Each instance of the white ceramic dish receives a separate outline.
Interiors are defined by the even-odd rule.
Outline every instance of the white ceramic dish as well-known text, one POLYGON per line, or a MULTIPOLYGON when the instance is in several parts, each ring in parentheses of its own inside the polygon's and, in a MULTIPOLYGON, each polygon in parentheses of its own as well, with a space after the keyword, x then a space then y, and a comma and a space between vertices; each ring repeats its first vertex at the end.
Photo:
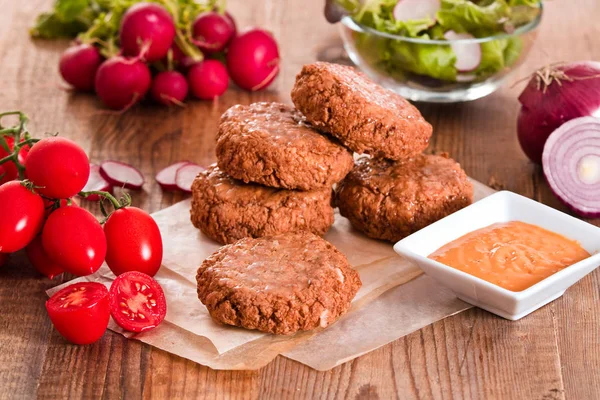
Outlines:
POLYGON ((477 202, 411 235, 395 244, 394 250, 416 264, 427 274, 443 285, 449 288, 462 300, 510 320, 518 320, 559 297, 571 286, 600 265, 600 228, 532 200, 508 191, 501 191, 477 202), (428 258, 426 257, 442 246, 468 233, 495 223, 512 221, 517 220, 536 225, 579 242, 592 256, 564 269, 523 291, 513 292, 428 258))

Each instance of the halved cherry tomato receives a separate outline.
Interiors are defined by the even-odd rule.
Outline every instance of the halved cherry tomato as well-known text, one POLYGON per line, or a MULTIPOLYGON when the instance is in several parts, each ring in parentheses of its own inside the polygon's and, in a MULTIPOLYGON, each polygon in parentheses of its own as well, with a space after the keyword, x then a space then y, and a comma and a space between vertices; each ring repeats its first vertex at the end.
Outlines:
POLYGON ((89 211, 78 207, 61 207, 50 214, 44 226, 42 233, 42 242, 44 250, 49 257, 64 268, 67 272, 81 276, 89 275, 97 271, 103 263, 106 253, 106 239, 101 225, 89 211))
POLYGON ((163 246, 161 234, 157 224, 149 214, 139 208, 131 207, 123 207, 113 212, 104 225, 104 231, 106 235, 107 245, 106 263, 116 276, 129 271, 138 271, 154 277, 161 265, 163 254, 163 246))
POLYGON ((110 288, 110 311, 113 318, 117 324, 126 330, 134 332, 142 332, 153 328, 159 325, 163 320, 166 314, 166 302, 163 290, 156 280, 148 275, 135 271, 120 274, 113 282, 110 288))
POLYGON ((47 312, 54 326, 63 337, 76 344, 87 344, 94 343, 102 337, 107 328, 110 316, 109 307, 109 296, 108 291, 104 285, 94 282, 79 282, 62 289, 53 295, 46 303, 47 312))
POLYGON ((9 253, 17 251, 25 247, 38 233, 42 227, 44 219, 44 204, 42 198, 37 194, 28 189, 18 181, 13 181, 2 184, 0 188, 0 252, 9 253))
POLYGON ((60 137, 47 137, 34 144, 28 154, 25 163, 28 178, 38 187, 39 193, 47 197, 58 199, 75 196, 86 185, 90 172, 89 160, 83 149, 73 141, 60 137))
POLYGON ((0 267, 1 267, 7 262, 10 255, 9 253, 0 253, 0 267))
POLYGON ((29 243, 25 249, 26 254, 33 267, 40 273, 51 279, 64 272, 64 269, 47 255, 42 245, 41 235, 39 235, 29 243))

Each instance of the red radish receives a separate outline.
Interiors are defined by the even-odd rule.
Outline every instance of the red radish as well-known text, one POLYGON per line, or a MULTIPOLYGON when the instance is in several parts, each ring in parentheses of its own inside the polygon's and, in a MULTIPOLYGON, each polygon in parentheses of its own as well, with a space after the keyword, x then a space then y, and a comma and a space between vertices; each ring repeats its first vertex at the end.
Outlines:
POLYGON ((453 31, 448 31, 443 35, 448 41, 452 41, 450 45, 456 56, 455 68, 460 72, 467 72, 475 70, 480 65, 482 57, 481 47, 479 43, 468 42, 475 37, 467 33, 457 33, 453 31))
POLYGON ((177 190, 178 188, 176 182, 176 174, 179 169, 184 166, 191 163, 187 161, 182 161, 171 165, 163 169, 156 174, 155 178, 163 190, 177 190))
POLYGON ((235 27, 227 16, 214 12, 206 12, 199 15, 195 20, 192 26, 193 38, 193 43, 206 54, 210 54, 221 51, 224 49, 235 34, 235 27))
MULTIPOLYGON (((105 191, 110 192, 112 191, 112 187, 108 181, 104 178, 100 172, 100 166, 95 164, 90 164, 90 174, 87 182, 85 186, 82 190, 83 192, 94 191, 105 191)), ((100 196, 96 194, 92 194, 84 198, 90 201, 100 201, 100 196)))
POLYGON ((408 21, 429 18, 435 21, 437 12, 441 7, 440 0, 399 0, 393 10, 393 16, 396 21, 408 21))
POLYGON ((125 55, 139 57, 146 61, 150 62, 157 61, 165 57, 175 38, 176 31, 173 19, 167 10, 160 5, 155 3, 141 2, 130 7, 123 16, 120 28, 120 43, 125 55))
POLYGON ((176 71, 165 71, 157 74, 152 82, 151 93, 153 99, 158 102, 165 105, 182 105, 188 93, 188 84, 185 77, 180 73, 176 71))
POLYGON ((255 91, 264 89, 270 85, 279 72, 279 52, 277 44, 273 37, 269 32, 257 28, 253 28, 242 33, 233 39, 228 47, 227 62, 229 73, 233 81, 241 88, 246 90, 255 91))
POLYGON ((89 44, 81 44, 70 47, 62 54, 59 65, 60 73, 64 80, 76 89, 83 91, 92 91, 94 88, 94 84, 96 73, 102 61, 102 57, 97 48, 89 44))
POLYGON ((227 18, 233 27, 233 36, 232 34, 233 38, 237 32, 237 25, 234 18, 229 12, 225 12, 224 16, 227 18))
POLYGON ((136 190, 141 188, 145 181, 144 177, 140 171, 128 164, 116 161, 109 160, 101 163, 100 166, 100 173, 104 179, 105 179, 111 184, 115 186, 120 186, 136 190))
POLYGON ((545 141, 551 133, 566 122, 575 118, 587 116, 600 117, 600 62, 587 61, 568 64, 555 64, 544 67, 535 72, 524 90, 518 98, 522 106, 518 117, 517 128, 519 142, 524 152, 534 162, 541 164, 545 141))
POLYGON ((205 171, 205 168, 196 164, 191 163, 187 163, 187 164, 179 168, 176 173, 176 186, 181 190, 187 192, 191 192, 192 184, 195 178, 200 172, 205 171))
POLYGON ((571 120, 562 125, 549 136, 545 144, 542 159, 543 169, 549 185, 558 198, 580 216, 595 218, 600 216, 600 119, 592 117, 579 117, 571 120))
POLYGON ((112 109, 121 110, 129 108, 143 98, 150 88, 151 82, 151 74, 149 69, 146 64, 138 60, 118 56, 107 60, 100 66, 97 72, 95 82, 95 88, 97 94, 105 105, 112 109))
POLYGON ((227 70, 223 64, 216 60, 206 60, 192 66, 187 73, 187 77, 191 93, 196 97, 205 100, 211 100, 222 95, 227 89, 229 82, 227 70))

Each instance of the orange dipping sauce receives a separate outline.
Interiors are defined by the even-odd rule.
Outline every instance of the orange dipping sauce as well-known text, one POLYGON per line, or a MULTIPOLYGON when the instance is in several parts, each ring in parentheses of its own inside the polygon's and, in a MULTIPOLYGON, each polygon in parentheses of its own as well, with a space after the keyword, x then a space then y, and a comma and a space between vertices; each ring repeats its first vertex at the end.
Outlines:
POLYGON ((447 244, 432 253, 429 258, 470 274, 511 291, 522 291, 555 273, 590 256, 590 254, 575 241, 537 226, 518 221, 511 221, 506 223, 499 223, 474 231, 447 244))

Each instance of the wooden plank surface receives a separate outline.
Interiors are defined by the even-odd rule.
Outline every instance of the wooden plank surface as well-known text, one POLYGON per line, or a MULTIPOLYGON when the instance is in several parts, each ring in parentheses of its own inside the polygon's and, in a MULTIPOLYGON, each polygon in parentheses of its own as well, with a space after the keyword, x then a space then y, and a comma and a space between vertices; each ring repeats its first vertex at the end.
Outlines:
MULTIPOLYGON (((98 343, 86 347, 67 344, 53 329, 44 310, 45 290, 68 278, 53 282, 35 275, 21 254, 16 256, 9 266, 0 270, 0 398, 7 398, 125 398, 285 399, 289 398, 428 399, 600 399, 600 272, 596 271, 568 291, 565 296, 518 322, 509 322, 477 309, 443 320, 328 372, 318 372, 281 356, 260 371, 215 371, 110 332, 98 343)), ((279 41, 282 54, 282 74, 268 92, 252 94, 232 89, 216 102, 191 102, 187 109, 165 109, 148 105, 121 115, 100 112, 96 98, 60 90, 56 63, 67 42, 32 42, 26 32, 37 12, 50 7, 51 0, 0 0, 0 109, 22 109, 30 115, 33 133, 58 132, 82 144, 93 160, 116 159, 135 164, 149 178, 166 165, 185 158, 203 164, 214 161, 214 138, 219 115, 231 105, 263 100, 289 101, 289 91, 302 64, 318 59, 335 60, 343 56, 336 28, 327 24, 321 16, 322 1, 230 0, 229 8, 242 26, 257 25, 271 29, 279 41)), ((469 175, 483 182, 493 181, 503 187, 562 209, 545 184, 540 168, 529 163, 518 147, 515 135, 518 87, 507 87, 484 99, 461 105, 418 105, 435 128, 430 150, 447 151, 462 164, 469 175)), ((600 18, 600 3, 595 0, 557 0, 546 3, 546 12, 535 48, 515 80, 548 62, 600 58, 600 26, 594 22, 600 18)), ((134 204, 152 212, 185 198, 179 193, 163 193, 150 178, 142 193, 134 194, 134 204)))

